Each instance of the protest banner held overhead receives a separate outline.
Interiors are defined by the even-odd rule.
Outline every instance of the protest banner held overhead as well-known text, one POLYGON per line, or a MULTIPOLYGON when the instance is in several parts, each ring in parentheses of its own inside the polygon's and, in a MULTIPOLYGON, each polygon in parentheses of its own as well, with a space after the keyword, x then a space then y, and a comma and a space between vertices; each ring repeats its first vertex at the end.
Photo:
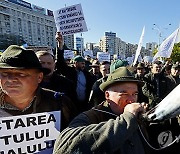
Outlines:
POLYGON ((74 58, 74 52, 71 50, 64 50, 64 58, 66 59, 70 59, 74 58))
POLYGON ((110 54, 109 53, 101 52, 97 52, 97 58, 99 61, 100 62, 106 61, 110 62, 110 54))
POLYGON ((55 141, 60 132, 60 111, 56 111, 52 112, 48 112, 33 114, 17 116, 8 117, 4 117, 0 118, 0 146, 1 144, 0 153, 3 154, 19 154, 32 153, 32 154, 36 153, 45 154, 52 153, 55 141))
POLYGON ((78 4, 70 6, 57 10, 58 11, 54 11, 54 15, 57 31, 61 32, 63 36, 67 35, 71 35, 71 34, 84 32, 88 31, 87 28, 85 20, 82 9, 81 4, 78 4))

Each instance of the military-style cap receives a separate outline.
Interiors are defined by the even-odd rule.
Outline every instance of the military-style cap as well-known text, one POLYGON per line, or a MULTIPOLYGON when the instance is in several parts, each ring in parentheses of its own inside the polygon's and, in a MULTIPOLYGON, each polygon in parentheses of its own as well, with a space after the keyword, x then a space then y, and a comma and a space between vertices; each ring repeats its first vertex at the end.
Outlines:
POLYGON ((110 66, 110 73, 111 73, 117 69, 118 68, 123 66, 127 66, 128 64, 128 62, 123 60, 117 59, 119 60, 114 61, 110 66))
POLYGON ((115 83, 122 82, 134 82, 138 83, 143 84, 143 82, 136 79, 129 70, 125 67, 120 67, 110 74, 109 75, 105 83, 104 81, 100 86, 100 88, 103 92, 104 91, 108 88, 115 84, 115 83))
POLYGON ((11 45, 3 52, 0 58, 0 69, 33 69, 38 69, 45 73, 46 74, 47 74, 51 71, 49 69, 45 68, 42 67, 34 51, 33 50, 29 50, 16 45, 11 45))
POLYGON ((76 62, 85 62, 85 60, 82 56, 78 55, 74 57, 73 61, 76 62))

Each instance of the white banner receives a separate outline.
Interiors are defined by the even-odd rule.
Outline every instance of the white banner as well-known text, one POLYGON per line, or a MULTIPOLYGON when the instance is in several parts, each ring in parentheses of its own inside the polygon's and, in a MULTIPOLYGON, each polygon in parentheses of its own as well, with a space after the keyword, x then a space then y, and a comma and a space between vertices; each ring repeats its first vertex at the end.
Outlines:
POLYGON ((154 120, 163 120, 173 118, 179 115, 180 115, 180 97, 179 93, 180 89, 180 84, 174 88, 159 104, 152 109, 150 110, 154 112, 152 113, 151 111, 150 114, 148 116, 149 119, 154 120))
POLYGON ((64 50, 64 58, 66 59, 70 59, 74 58, 74 52, 70 50, 64 50))
POLYGON ((59 134, 60 132, 60 111, 56 111, 54 112, 50 112, 25 115, 0 118, 0 153, 3 154, 7 154, 11 153, 14 154, 35 153, 52 153, 52 151, 54 144, 55 140, 59 134))
POLYGON ((137 61, 140 54, 140 53, 142 46, 144 35, 145 30, 145 26, 144 25, 142 32, 139 42, 138 47, 136 51, 135 58, 133 63, 133 67, 135 65, 137 61))
POLYGON ((179 32, 179 28, 177 29, 165 40, 164 40, 158 49, 158 51, 153 58, 153 62, 154 61, 159 57, 164 57, 169 58, 171 55, 173 48, 174 44, 177 40, 177 37, 179 32))
POLYGON ((68 35, 74 34, 75 33, 79 33, 87 31, 87 28, 85 20, 82 9, 81 4, 76 4, 78 5, 74 5, 60 9, 56 11, 54 11, 54 15, 57 31, 61 32, 63 36, 68 35))
POLYGON ((101 52, 97 52, 97 58, 99 61, 100 62, 106 61, 110 62, 110 54, 109 53, 101 52))

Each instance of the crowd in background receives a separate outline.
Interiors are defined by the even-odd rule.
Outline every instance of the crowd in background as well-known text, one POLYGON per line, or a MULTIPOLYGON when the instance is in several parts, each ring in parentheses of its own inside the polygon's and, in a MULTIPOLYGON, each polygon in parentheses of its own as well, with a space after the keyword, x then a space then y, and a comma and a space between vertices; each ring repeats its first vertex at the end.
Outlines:
MULTIPOLYGON (((107 81, 108 75, 116 71, 118 68, 125 67, 132 73, 134 78, 143 82, 143 86, 138 86, 138 97, 137 102, 142 103, 148 103, 148 110, 154 107, 174 89, 180 82, 180 63, 178 62, 167 61, 163 62, 159 60, 157 60, 151 63, 142 61, 137 63, 135 66, 129 65, 127 61, 122 59, 111 60, 110 62, 106 61, 100 62, 95 57, 94 59, 89 56, 83 57, 79 55, 76 56, 72 59, 64 59, 64 51, 66 47, 63 43, 63 39, 60 33, 57 33, 56 36, 57 43, 57 47, 54 52, 44 51, 40 51, 36 52, 36 55, 43 68, 49 69, 49 72, 44 75, 41 82, 36 86, 43 88, 49 89, 55 92, 59 92, 61 96, 62 94, 68 97, 71 101, 73 105, 73 111, 68 109, 63 112, 74 112, 74 115, 68 120, 68 123, 77 115, 94 107, 99 105, 106 99, 104 91, 101 90, 100 86, 107 81)), ((167 128, 165 127, 173 126, 173 132, 178 133, 179 128, 178 121, 179 120, 173 119, 169 122, 163 123, 163 128, 158 125, 153 125, 148 128, 151 144, 155 146, 158 144, 154 139, 153 136, 158 135, 162 129, 167 128)), ((2 109, 6 108, 6 112, 12 108, 1 105, 2 109)), ((50 109, 40 110, 39 108, 39 112, 48 111, 50 109)), ((57 107, 52 109, 63 109, 57 107)), ((63 129, 69 125, 67 123, 63 129)), ((12 115, 18 115, 13 112, 12 115)), ((24 113, 18 113, 21 114, 26 114, 24 113)), ((66 121, 66 117, 64 121, 66 121)), ((5 71, 4 74, 5 77, 5 71)))

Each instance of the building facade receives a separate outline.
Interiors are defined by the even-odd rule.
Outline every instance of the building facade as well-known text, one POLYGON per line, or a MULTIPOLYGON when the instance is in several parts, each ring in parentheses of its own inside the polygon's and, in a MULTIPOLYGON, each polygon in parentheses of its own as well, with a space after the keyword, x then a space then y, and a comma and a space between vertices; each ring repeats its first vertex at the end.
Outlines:
POLYGON ((100 40, 100 49, 105 52, 109 52, 112 56, 115 52, 115 50, 116 46, 115 48, 116 44, 116 33, 110 32, 105 32, 105 34, 100 40))
POLYGON ((111 53, 110 54, 111 56, 115 56, 119 58, 126 59, 124 58, 130 57, 135 54, 137 47, 137 43, 136 45, 128 43, 127 43, 123 41, 118 37, 116 37, 116 33, 110 32, 105 32, 105 36, 104 36, 101 38, 99 43, 100 49, 101 50, 105 52, 111 53))
POLYGON ((55 47, 56 42, 55 41, 55 35, 56 29, 53 14, 50 14, 51 11, 24 1, 16 0, 1 0, 0 5, 0 32, 1 34, 12 35, 20 38, 29 45, 38 46, 51 46, 55 47))
POLYGON ((64 42, 66 45, 70 50, 74 50, 74 34, 72 35, 63 36, 64 40, 64 42))
POLYGON ((87 42, 86 45, 85 49, 88 50, 93 50, 94 48, 95 43, 87 42))
POLYGON ((76 37, 75 40, 75 48, 78 52, 82 54, 82 53, 84 50, 84 38, 80 37, 76 37))
POLYGON ((155 42, 148 42, 150 43, 146 43, 146 49, 151 51, 151 52, 155 51, 153 50, 158 47, 158 44, 155 42))
MULTIPOLYGON (((18 45, 18 40, 23 40, 24 43, 27 43, 28 46, 46 46, 55 47, 56 45, 55 35, 56 31, 56 27, 53 15, 53 11, 40 7, 22 0, 1 0, 0 3, 0 32, 1 36, 12 36, 17 39, 17 43, 18 45)), ((74 49, 74 35, 70 35, 68 36, 64 36, 64 41, 66 45, 69 49, 74 49)), ((0 38, 0 41, 4 39, 0 38)))

